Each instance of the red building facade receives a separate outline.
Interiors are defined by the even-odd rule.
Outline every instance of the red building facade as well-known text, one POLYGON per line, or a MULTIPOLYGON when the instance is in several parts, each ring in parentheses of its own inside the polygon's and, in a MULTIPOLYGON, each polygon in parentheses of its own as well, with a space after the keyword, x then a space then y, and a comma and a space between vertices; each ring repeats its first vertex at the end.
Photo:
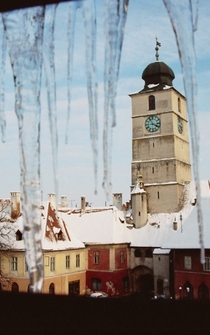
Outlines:
POLYGON ((173 251, 174 253, 173 257, 174 261, 174 287, 175 299, 209 299, 210 287, 210 249, 205 250, 205 264, 201 264, 200 259, 200 249, 177 249, 173 251))
POLYGON ((129 277, 130 269, 128 265, 128 254, 129 250, 127 245, 103 245, 97 246, 88 247, 88 269, 86 273, 86 281, 87 289, 94 291, 102 291, 106 293, 111 296, 123 295, 129 293, 129 277))

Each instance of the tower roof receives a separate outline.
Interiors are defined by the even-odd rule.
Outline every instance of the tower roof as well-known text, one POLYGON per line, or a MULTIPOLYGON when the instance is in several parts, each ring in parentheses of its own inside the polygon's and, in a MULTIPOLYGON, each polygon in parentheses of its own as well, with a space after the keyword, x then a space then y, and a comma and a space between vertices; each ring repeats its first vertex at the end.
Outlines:
POLYGON ((162 45, 158 41, 156 36, 156 49, 155 47, 156 52, 155 57, 156 55, 156 61, 152 63, 149 64, 144 70, 142 74, 142 78, 145 82, 145 85, 143 91, 152 90, 150 89, 157 90, 161 90, 165 88, 163 87, 169 86, 173 86, 172 82, 175 77, 173 70, 166 64, 164 62, 160 61, 159 60, 159 55, 158 51, 160 46, 162 45))

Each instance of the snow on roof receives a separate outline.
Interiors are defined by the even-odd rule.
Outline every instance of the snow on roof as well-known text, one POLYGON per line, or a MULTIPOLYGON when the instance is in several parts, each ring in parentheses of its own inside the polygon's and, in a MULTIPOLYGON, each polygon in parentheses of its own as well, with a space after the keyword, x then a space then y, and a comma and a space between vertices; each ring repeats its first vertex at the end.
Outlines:
POLYGON ((142 188, 138 185, 140 184, 136 184, 133 189, 131 193, 132 194, 136 194, 145 193, 147 192, 143 189, 145 188, 142 188))
MULTIPOLYGON (((175 249, 200 249, 199 234, 198 222, 197 215, 197 206, 195 205, 193 209, 189 215, 183 223, 182 227, 179 231, 177 235, 171 236, 168 240, 164 242, 162 246, 167 248, 168 247, 175 249)), ((201 198, 201 202, 203 222, 204 248, 210 248, 210 197, 204 197, 206 198, 201 198)))
MULTIPOLYGON (((186 199, 183 207, 181 211, 177 213, 163 213, 148 215, 148 220, 146 225, 139 229, 131 229, 131 246, 134 247, 173 248, 200 248, 197 217, 196 195, 195 188, 195 182, 193 181, 186 184, 184 194, 186 199), (177 222, 178 229, 174 231, 174 221, 177 222)), ((210 217, 210 200, 209 181, 200 181, 201 195, 201 202, 204 225, 204 240, 206 248, 210 248, 210 222, 208 221, 210 217)))
MULTIPOLYGON (((41 216, 42 238, 42 250, 59 250, 72 249, 85 248, 84 243, 77 239, 74 233, 67 228, 65 222, 57 215, 53 216, 53 212, 52 208, 48 202, 43 207, 40 212, 41 216), (59 232, 61 235, 61 240, 58 239, 59 232)), ((10 248, 18 250, 25 250, 24 238, 16 241, 16 235, 17 231, 23 234, 23 225, 22 216, 20 216, 15 223, 12 224, 13 230, 10 229, 10 248)), ((4 224, 7 228, 8 230, 11 224, 5 223, 4 224)))
POLYGON ((65 213, 59 213, 66 223, 68 228, 75 233, 78 239, 87 244, 102 244, 125 243, 130 243, 130 232, 127 228, 123 211, 118 210, 115 206, 111 206, 93 210, 89 209, 84 213, 82 214, 78 211, 69 214, 65 213))
MULTIPOLYGON (((148 247, 168 249, 177 248, 200 248, 197 218, 197 212, 195 182, 188 182, 185 186, 183 196, 183 207, 180 212, 170 213, 148 214, 148 219, 147 223, 144 227, 137 229, 126 223, 126 218, 132 218, 131 210, 125 212, 118 209, 114 206, 97 208, 86 207, 83 211, 77 208, 73 210, 68 208, 63 208, 56 212, 46 203, 43 209, 40 210, 42 226, 42 245, 44 250, 62 250, 69 249, 84 248, 86 244, 118 244, 127 243, 132 247, 148 247)), ((209 181, 200 181, 201 193, 201 202, 204 227, 204 244, 205 248, 210 248, 210 185, 209 181)), ((14 231, 10 231, 12 248, 20 250, 24 250, 24 240, 16 240, 16 232, 23 233, 22 215, 17 220, 13 225, 14 231)), ((1 225, 7 225, 7 223, 1 223, 1 225)))
POLYGON ((155 254, 157 255, 164 254, 162 255, 166 254, 166 255, 170 253, 171 249, 167 249, 155 248, 153 251, 154 256, 155 254))

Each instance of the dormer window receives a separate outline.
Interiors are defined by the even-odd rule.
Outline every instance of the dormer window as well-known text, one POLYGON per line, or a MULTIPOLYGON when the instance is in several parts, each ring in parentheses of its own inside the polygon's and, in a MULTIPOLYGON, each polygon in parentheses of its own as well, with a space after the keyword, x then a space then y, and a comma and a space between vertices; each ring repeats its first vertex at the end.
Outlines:
POLYGON ((155 101, 155 96, 154 95, 150 95, 149 98, 149 110, 155 110, 156 106, 155 101))
POLYGON ((16 235, 16 241, 18 241, 22 240, 22 236, 23 234, 19 231, 21 230, 17 230, 16 235))
POLYGON ((61 230, 60 230, 57 235, 58 236, 58 240, 63 240, 63 234, 61 230))

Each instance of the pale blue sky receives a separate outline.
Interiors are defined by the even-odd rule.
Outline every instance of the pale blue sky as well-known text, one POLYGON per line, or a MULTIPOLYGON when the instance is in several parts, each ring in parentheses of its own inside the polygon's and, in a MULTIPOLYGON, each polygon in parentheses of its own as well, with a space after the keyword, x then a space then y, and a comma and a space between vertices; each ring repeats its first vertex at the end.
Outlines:
MULTIPOLYGON (((85 196, 87 201, 95 205, 104 205, 106 198, 102 187, 103 173, 102 135, 103 129, 103 85, 104 51, 103 10, 103 1, 96 1, 97 7, 97 65, 99 90, 98 91, 99 148, 98 167, 98 195, 94 196, 94 181, 91 145, 89 135, 89 121, 86 82, 84 36, 84 30, 81 11, 78 9, 75 39, 74 68, 72 87, 72 107, 69 130, 69 143, 65 145, 65 130, 67 110, 67 86, 66 81, 67 65, 67 18, 66 3, 59 4, 57 11, 55 51, 56 57, 57 92, 57 106, 59 145, 58 149, 59 195, 66 195, 71 203, 80 205, 80 196, 85 196)), ((155 36, 157 35, 161 44, 159 52, 161 60, 168 64, 173 70, 175 74, 174 87, 184 95, 180 63, 174 36, 166 10, 161 0, 157 1, 130 0, 122 53, 116 103, 117 126, 113 129, 112 170, 112 192, 122 192, 124 203, 130 199, 131 134, 131 102, 128 94, 143 89, 142 72, 149 63, 155 61, 155 36)), ((209 85, 210 77, 210 35, 208 30, 208 23, 210 15, 210 3, 204 0, 200 1, 199 10, 198 30, 195 34, 195 40, 197 59, 198 105, 198 115, 200 139, 200 179, 209 179, 210 157, 209 153, 210 133, 209 129, 210 119, 209 107, 210 103, 210 89, 209 85)), ((7 121, 6 138, 6 144, 0 144, 1 163, 0 168, 1 181, 0 186, 0 197, 10 197, 10 192, 19 190, 20 179, 17 122, 14 110, 14 96, 11 72, 9 62, 7 58, 6 77, 6 117, 7 121)), ((54 193, 51 151, 45 88, 43 75, 42 104, 41 144, 41 178, 43 194, 45 200, 48 193, 54 193)), ((107 201, 108 205, 112 201, 107 201)))

